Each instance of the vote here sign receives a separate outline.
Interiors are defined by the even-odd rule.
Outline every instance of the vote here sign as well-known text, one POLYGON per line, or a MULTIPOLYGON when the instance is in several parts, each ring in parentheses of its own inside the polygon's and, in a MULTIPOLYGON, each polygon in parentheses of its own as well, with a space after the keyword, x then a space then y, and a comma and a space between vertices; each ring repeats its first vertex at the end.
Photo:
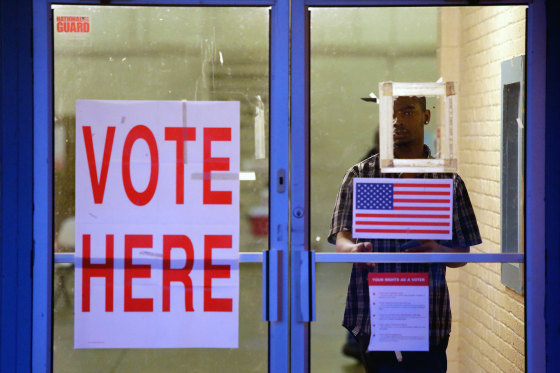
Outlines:
POLYGON ((239 102, 111 101, 78 100, 76 106, 76 161, 75 186, 76 246, 75 297, 75 348, 236 348, 238 344, 238 317, 239 167, 239 102))

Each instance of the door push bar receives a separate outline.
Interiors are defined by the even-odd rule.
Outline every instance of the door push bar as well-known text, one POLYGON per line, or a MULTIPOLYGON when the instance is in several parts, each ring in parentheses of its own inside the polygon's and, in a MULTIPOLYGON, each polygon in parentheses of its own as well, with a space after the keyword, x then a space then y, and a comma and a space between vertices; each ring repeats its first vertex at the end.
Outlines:
POLYGON ((276 250, 264 250, 262 253, 262 283, 263 321, 274 322, 280 321, 282 317, 281 312, 282 276, 282 251, 276 250))
POLYGON ((299 300, 299 308, 298 321, 303 322, 312 322, 316 321, 315 290, 315 271, 316 253, 312 250, 305 251, 300 251, 297 253, 299 257, 297 263, 297 267, 296 269, 299 273, 300 282, 298 298, 299 300))
POLYGON ((300 280, 298 290, 297 299, 299 303, 299 313, 296 319, 301 322, 312 322, 316 321, 316 304, 315 300, 316 296, 316 263, 354 263, 358 262, 397 263, 442 263, 457 262, 464 263, 468 262, 475 263, 523 263, 526 256, 522 253, 317 253, 311 250, 297 252, 298 258, 296 262, 296 268, 291 269, 297 271, 300 280))

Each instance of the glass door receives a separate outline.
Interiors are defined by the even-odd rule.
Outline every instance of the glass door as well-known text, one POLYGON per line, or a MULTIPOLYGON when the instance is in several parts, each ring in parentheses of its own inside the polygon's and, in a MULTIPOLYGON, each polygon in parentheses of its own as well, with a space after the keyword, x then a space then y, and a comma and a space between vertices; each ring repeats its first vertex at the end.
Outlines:
MULTIPOLYGON (((36 219, 52 223, 53 235, 36 232, 46 251, 36 253, 34 332, 35 336, 34 369, 39 372, 52 370, 57 372, 92 371, 213 371, 287 371, 287 267, 287 222, 287 145, 287 71, 282 66, 286 64, 288 37, 282 22, 287 22, 287 4, 260 2, 218 2, 194 6, 168 6, 70 5, 45 3, 37 6, 38 20, 36 30, 44 26, 46 32, 37 37, 40 50, 53 57, 52 72, 37 81, 38 105, 51 100, 53 109, 41 111, 36 122, 53 124, 50 128, 39 128, 37 132, 46 134, 36 150, 36 158, 45 157, 49 162, 35 174, 43 173, 47 193, 37 192, 37 205, 43 207, 36 212, 36 219), (74 349, 75 205, 76 145, 76 100, 238 101, 240 109, 240 173, 239 224, 239 344, 233 349, 74 349), (52 350, 38 343, 49 339, 52 327, 52 350), (44 140, 52 137, 52 156, 44 140), (48 191, 52 186, 52 210, 48 191), (52 321, 49 316, 52 307, 52 321)), ((48 71, 49 59, 42 62, 48 71)), ((221 153, 215 148, 210 155, 221 153)))
MULTIPOLYGON (((308 311, 301 320, 313 320, 310 324, 292 325, 292 333, 309 334, 309 371, 338 370, 352 372, 363 372, 362 349, 355 337, 366 343, 374 332, 369 322, 371 302, 361 268, 366 263, 376 263, 369 272, 443 272, 440 292, 431 284, 430 299, 438 298, 444 305, 429 305, 430 324, 446 322, 451 330, 446 360, 449 372, 476 371, 526 371, 525 316, 526 303, 522 268, 513 283, 507 281, 509 267, 523 268, 525 240, 514 233, 524 229, 524 215, 510 208, 524 205, 524 164, 520 167, 516 157, 524 152, 524 110, 517 111, 525 98, 511 98, 508 76, 511 67, 524 68, 526 37, 526 6, 437 7, 348 7, 333 7, 333 3, 308 1, 296 8, 294 31, 300 36, 291 44, 296 48, 293 74, 303 77, 292 91, 294 133, 308 133, 308 138, 292 137, 292 146, 302 164, 292 166, 293 185, 302 188, 294 193, 294 205, 300 204, 310 214, 292 224, 300 228, 293 237, 292 248, 301 250, 302 262, 311 269, 299 288, 310 287, 309 296, 302 296, 299 308, 308 311), (458 106, 457 171, 466 186, 482 242, 472 241, 469 254, 453 253, 404 253, 405 249, 384 250, 388 241, 397 242, 399 247, 407 241, 375 240, 370 254, 336 253, 335 244, 338 232, 352 229, 352 224, 340 223, 343 205, 352 207, 351 192, 343 183, 350 177, 399 177, 365 172, 376 164, 379 151, 379 111, 380 81, 414 83, 456 82, 458 106), (506 119, 508 110, 513 112, 515 128, 506 119), (502 223, 507 213, 516 225, 502 223), (450 309, 453 315, 434 317, 450 309), (515 169, 515 178, 504 180, 515 169), (503 187, 513 194, 506 198, 503 187), (507 245, 508 234, 515 236, 507 245)), ((424 124, 423 143, 437 159, 446 141, 441 124, 445 115, 440 101, 427 97, 426 107, 432 113, 424 124)), ((525 77, 517 80, 520 96, 524 95, 525 77)), ((380 224, 390 225, 385 217, 380 224)), ((394 351, 390 358, 398 361, 394 351)), ((403 352, 404 359, 411 355, 403 352)))

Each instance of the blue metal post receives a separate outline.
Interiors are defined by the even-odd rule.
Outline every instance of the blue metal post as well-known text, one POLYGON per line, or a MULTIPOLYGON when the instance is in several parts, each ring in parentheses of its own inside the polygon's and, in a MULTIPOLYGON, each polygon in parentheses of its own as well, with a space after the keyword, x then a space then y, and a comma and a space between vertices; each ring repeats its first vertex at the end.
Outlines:
POLYGON ((546 65, 546 119, 545 140, 546 152, 545 157, 546 183, 545 188, 546 204, 545 223, 546 255, 545 259, 546 267, 546 287, 544 292, 545 302, 546 337, 546 372, 560 372, 560 366, 560 321, 560 277, 558 270, 560 266, 560 213, 559 207, 560 203, 560 154, 558 150, 558 139, 560 139, 560 127, 558 123, 558 106, 560 102, 560 93, 558 86, 560 79, 560 72, 558 68, 560 64, 560 25, 558 21, 558 16, 560 9, 560 4, 556 1, 546 1, 546 26, 547 32, 546 65))
POLYGON ((546 17, 544 1, 536 1, 528 7, 527 47, 527 118, 526 185, 526 302, 526 348, 527 352, 526 363, 528 372, 546 372, 545 350, 545 319, 544 314, 545 280, 544 272, 545 262, 545 151, 544 143, 546 124, 545 120, 546 58, 546 17))
POLYGON ((34 101, 33 113, 34 119, 33 154, 34 163, 33 176, 34 181, 33 194, 34 211, 33 220, 34 259, 33 276, 33 323, 32 364, 33 372, 49 372, 51 368, 52 288, 52 189, 53 184, 52 153, 52 94, 53 90, 52 79, 52 29, 50 4, 46 1, 34 0, 33 5, 34 16, 33 21, 33 33, 34 101))
POLYGON ((289 85, 290 25, 289 0, 278 0, 271 10, 270 79, 271 100, 270 105, 270 210, 269 250, 280 251, 279 268, 280 274, 275 278, 269 278, 269 283, 277 279, 281 282, 277 288, 279 296, 271 300, 270 307, 278 310, 278 321, 270 322, 269 327, 269 372, 289 372, 289 342, 290 338, 289 309, 289 260, 289 235, 288 231, 289 221, 289 190, 286 186, 288 182, 287 177, 289 169, 289 85))
POLYGON ((0 1, 0 80, 1 84, 0 99, 0 287, 0 371, 8 373, 15 372, 31 372, 31 295, 32 281, 31 277, 32 259, 32 223, 33 205, 32 200, 33 170, 33 126, 32 65, 31 34, 32 11, 31 1, 0 1))
POLYGON ((308 107, 308 75, 307 71, 308 41, 307 10, 303 0, 292 0, 292 4, 291 73, 291 152, 292 156, 291 171, 291 253, 290 257, 291 267, 291 288, 292 300, 290 309, 291 313, 291 372, 309 372, 309 323, 304 321, 298 316, 301 312, 301 301, 309 297, 299 293, 303 290, 300 283, 304 274, 300 273, 303 269, 299 262, 307 249, 308 241, 309 211, 308 207, 309 201, 309 144, 308 107))

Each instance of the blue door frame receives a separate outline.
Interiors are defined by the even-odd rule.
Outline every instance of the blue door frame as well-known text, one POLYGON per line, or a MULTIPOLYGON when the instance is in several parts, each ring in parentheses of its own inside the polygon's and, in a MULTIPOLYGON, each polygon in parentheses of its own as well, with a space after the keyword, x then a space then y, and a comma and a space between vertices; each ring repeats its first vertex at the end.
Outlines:
MULTIPOLYGON (((51 365, 52 193, 52 67, 50 2, 44 0, 0 2, 1 77, 0 114, 1 215, 0 340, 0 372, 49 372, 51 365)), ((559 71, 560 23, 556 20, 557 8, 553 1, 535 0, 530 3, 528 12, 527 141, 527 243, 526 267, 527 277, 527 372, 560 372, 559 339, 560 279, 557 275, 560 259, 558 244, 560 240, 559 219, 560 159, 556 143, 559 136, 557 118, 559 71)), ((291 58, 289 46, 289 1, 158 1, 162 5, 248 5, 272 7, 271 66, 271 113, 271 137, 276 144, 291 145, 292 159, 305 161, 289 163, 284 152, 271 152, 271 176, 278 169, 290 169, 291 211, 286 208, 290 202, 286 193, 271 199, 271 227, 277 227, 276 232, 287 232, 286 222, 291 214, 292 268, 296 268, 296 259, 308 246, 308 184, 307 173, 308 137, 306 91, 306 67, 305 20, 306 6, 450 5, 448 1, 302 0, 291 2, 292 36, 291 58), (292 87, 289 95, 289 63, 291 63, 292 87)), ((308 367, 309 316, 289 316, 301 311, 303 305, 288 301, 288 292, 294 294, 301 289, 292 271, 291 284, 287 278, 290 261, 284 260, 280 271, 284 274, 280 298, 284 322, 270 324, 270 338, 292 342, 270 346, 270 370, 274 372, 305 372, 308 367)), ((281 237, 271 235, 271 249, 288 252, 287 234, 281 237)), ((473 2, 457 0, 452 5, 467 5, 473 2)), ((116 1, 111 4, 132 5, 129 1, 116 1)), ((152 4, 156 1, 136 1, 137 4, 152 4)), ((521 1, 495 2, 491 3, 528 3, 521 1)), ((85 1, 79 4, 99 4, 85 1)))

